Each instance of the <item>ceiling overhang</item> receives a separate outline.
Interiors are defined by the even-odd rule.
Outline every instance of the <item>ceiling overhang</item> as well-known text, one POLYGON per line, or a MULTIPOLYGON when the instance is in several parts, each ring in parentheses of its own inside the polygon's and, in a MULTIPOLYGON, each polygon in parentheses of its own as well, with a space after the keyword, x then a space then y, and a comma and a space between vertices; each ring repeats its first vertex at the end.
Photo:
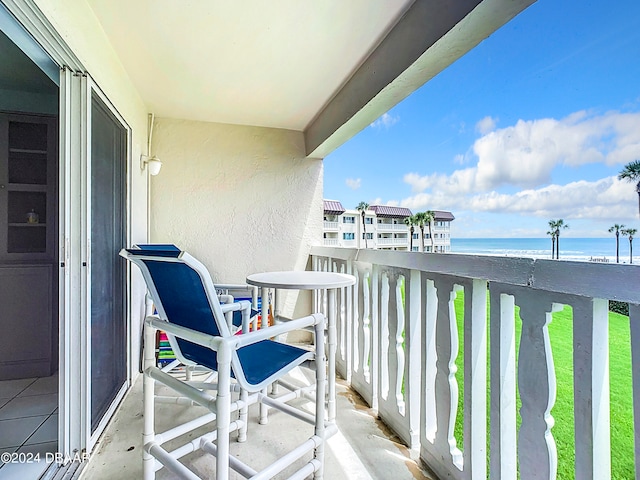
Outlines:
POLYGON ((417 0, 409 9, 379 45, 305 130, 306 149, 309 156, 322 158, 367 126, 443 70, 535 1, 531 0, 467 0, 454 2, 447 0, 422 1, 417 0))
POLYGON ((304 133, 307 156, 324 157, 406 97, 536 0, 323 0, 311 3, 294 0, 227 2, 156 0, 87 0, 130 78, 150 111, 162 117, 295 130, 304 133))

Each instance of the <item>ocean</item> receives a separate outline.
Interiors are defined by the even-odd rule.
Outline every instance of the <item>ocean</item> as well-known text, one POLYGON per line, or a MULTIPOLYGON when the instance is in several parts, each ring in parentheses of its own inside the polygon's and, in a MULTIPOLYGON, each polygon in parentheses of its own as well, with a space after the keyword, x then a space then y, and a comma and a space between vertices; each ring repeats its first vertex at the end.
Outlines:
MULTIPOLYGON (((451 238, 451 253, 537 258, 551 259, 551 238, 545 238, 451 238)), ((594 259, 606 259, 611 263, 616 263, 616 246, 615 235, 610 237, 602 238, 582 238, 560 237, 560 260, 587 261, 594 259)), ((629 263, 629 238, 620 236, 620 263, 629 263)), ((640 263, 640 250, 640 241, 634 247, 633 263, 640 263)))

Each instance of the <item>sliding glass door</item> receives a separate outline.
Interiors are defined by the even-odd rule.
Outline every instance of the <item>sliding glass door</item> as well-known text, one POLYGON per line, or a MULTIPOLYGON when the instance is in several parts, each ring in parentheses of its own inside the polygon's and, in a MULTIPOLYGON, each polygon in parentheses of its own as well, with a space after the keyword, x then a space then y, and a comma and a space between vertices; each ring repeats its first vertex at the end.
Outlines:
POLYGON ((91 189, 90 262, 90 321, 91 325, 90 342, 90 371, 91 433, 95 432, 99 424, 127 382, 127 336, 125 306, 126 269, 124 260, 117 254, 126 244, 126 130, 95 93, 91 96, 91 166, 90 183, 91 189))

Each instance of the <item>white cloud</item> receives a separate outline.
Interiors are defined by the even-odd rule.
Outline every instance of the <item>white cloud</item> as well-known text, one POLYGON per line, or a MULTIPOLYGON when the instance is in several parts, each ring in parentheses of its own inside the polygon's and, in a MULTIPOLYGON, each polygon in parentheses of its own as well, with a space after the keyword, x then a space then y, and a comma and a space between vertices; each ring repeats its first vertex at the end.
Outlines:
POLYGON ((385 113, 375 121, 369 125, 374 128, 383 128, 387 129, 394 125, 400 120, 400 116, 394 116, 388 113, 385 113))
POLYGON ((609 177, 594 181, 578 181, 563 185, 550 185, 536 189, 529 189, 510 194, 493 191, 479 194, 453 196, 438 188, 433 193, 419 193, 400 201, 400 205, 415 211, 427 209, 442 209, 456 211, 507 213, 546 218, 557 217, 583 219, 601 219, 605 220, 613 218, 635 220, 637 216, 637 199, 633 184, 619 180, 615 177, 609 177))
POLYGON ((489 116, 487 116, 482 119, 476 124, 476 130, 483 135, 487 134, 494 130, 496 127, 497 120, 489 116))
POLYGON ((355 179, 349 178, 347 178, 345 182, 347 186, 353 190, 358 190, 361 186, 361 179, 359 178, 355 179))
MULTIPOLYGON (((491 131, 477 140, 471 148, 477 160, 476 166, 455 171, 451 175, 433 174, 424 176, 414 173, 405 174, 404 181, 411 186, 414 193, 436 188, 451 195, 490 192, 502 186, 507 185, 530 189, 551 183, 553 170, 558 166, 577 167, 591 163, 604 163, 608 165, 621 165, 640 157, 640 113, 629 113, 609 112, 598 117, 581 110, 560 120, 549 118, 529 121, 519 120, 515 125, 491 131)), ((479 128, 489 128, 493 121, 489 116, 479 122, 479 128)), ((465 157, 456 156, 456 163, 465 157)))
POLYGON ((453 160, 454 164, 457 164, 462 165, 466 163, 466 159, 464 155, 460 154, 456 154, 458 155, 455 155, 453 160))
POLYGON ((577 167, 585 164, 603 162, 609 165, 623 164, 640 156, 640 114, 624 114, 613 112, 598 116, 592 116, 585 112, 577 112, 561 120, 545 119, 530 121, 519 120, 516 125, 489 133, 476 141, 472 149, 478 158, 476 186, 478 190, 489 190, 505 184, 510 184, 526 188, 530 188, 549 183, 553 169, 558 165, 577 167))

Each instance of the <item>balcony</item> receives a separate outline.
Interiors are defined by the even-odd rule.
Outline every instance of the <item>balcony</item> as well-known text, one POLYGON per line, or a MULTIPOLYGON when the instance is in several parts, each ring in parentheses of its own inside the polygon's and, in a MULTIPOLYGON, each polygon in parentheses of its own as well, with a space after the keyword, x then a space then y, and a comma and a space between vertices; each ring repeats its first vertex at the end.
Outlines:
MULTIPOLYGON (((613 449, 610 439, 615 417, 630 413, 616 411, 612 399, 621 392, 610 391, 609 352, 609 320, 607 298, 630 302, 630 351, 637 352, 640 347, 640 266, 459 255, 429 255, 375 250, 315 247, 311 251, 311 269, 355 274, 357 285, 339 292, 337 306, 337 371, 344 380, 339 387, 338 424, 341 433, 331 440, 327 455, 326 478, 509 479, 611 479, 613 449), (572 365, 559 364, 551 329, 553 313, 570 307, 572 336, 572 365), (555 433, 560 424, 570 429, 575 442, 575 461, 558 463, 557 449, 562 448, 555 433), (571 416, 553 416, 557 390, 570 386, 571 416), (396 435, 408 449, 393 441, 396 435), (421 469, 425 465, 435 476, 421 469), (462 300, 462 309, 453 307, 462 300)), ((110 478, 117 463, 131 473, 141 470, 140 450, 124 453, 130 445, 139 445, 139 389, 134 389, 111 428, 119 434, 101 447, 87 469, 85 478, 110 478)), ((260 452, 236 444, 237 455, 273 456, 273 442, 262 434, 257 424, 250 427, 259 440, 260 452)), ((634 355, 628 369, 610 372, 633 381, 634 402, 640 398, 640 356, 634 355)), ((194 456, 186 463, 198 471, 211 473, 206 457, 194 456)), ((317 294, 314 308, 326 311, 326 298, 317 294)), ((633 453, 622 459, 634 469, 633 453)), ((295 428, 284 422, 279 428, 282 432, 295 428)), ((632 432, 638 446, 638 426, 632 432)))
POLYGON ((408 238, 404 237, 406 238, 378 238, 377 237, 376 242, 378 246, 407 246, 408 244, 408 238))
POLYGON ((339 240, 336 238, 324 238, 323 241, 324 246, 338 246, 339 244, 339 240))
MULTIPOLYGON (((630 392, 633 375, 633 401, 637 405, 640 398, 640 356, 634 354, 640 348, 640 294, 636 288, 640 279, 640 268, 630 265, 607 265, 574 262, 456 255, 428 255, 367 250, 330 249, 318 247, 312 250, 313 269, 353 273, 359 279, 353 291, 345 291, 338 306, 338 372, 405 444, 419 450, 421 459, 440 478, 467 479, 565 478, 610 479, 612 466, 619 472, 615 478, 630 478, 619 469, 633 472, 633 450, 615 458, 627 465, 612 464, 611 426, 618 416, 631 417, 631 413, 619 411, 612 401, 623 393, 610 391, 610 374, 627 379, 630 392), (631 338, 629 348, 634 355, 628 368, 609 372, 609 325, 608 298, 630 303, 631 338), (573 331, 568 364, 554 364, 556 345, 550 331, 554 311, 570 311, 571 325, 560 326, 573 331), (558 438, 575 440, 575 461, 558 460, 558 450, 567 446, 556 442, 554 423, 574 434, 558 433, 558 438), (557 389, 573 407, 571 416, 553 418, 557 389), (463 308, 455 309, 454 303, 463 299, 463 308)), ((639 446, 640 421, 629 435, 639 446)))
POLYGON ((330 230, 333 231, 337 231, 339 228, 339 223, 336 221, 324 221, 324 230, 326 231, 330 230))
POLYGON ((377 226, 377 231, 379 232, 390 231, 403 232, 407 232, 408 230, 407 226, 403 224, 395 224, 379 223, 375 226, 377 226))

